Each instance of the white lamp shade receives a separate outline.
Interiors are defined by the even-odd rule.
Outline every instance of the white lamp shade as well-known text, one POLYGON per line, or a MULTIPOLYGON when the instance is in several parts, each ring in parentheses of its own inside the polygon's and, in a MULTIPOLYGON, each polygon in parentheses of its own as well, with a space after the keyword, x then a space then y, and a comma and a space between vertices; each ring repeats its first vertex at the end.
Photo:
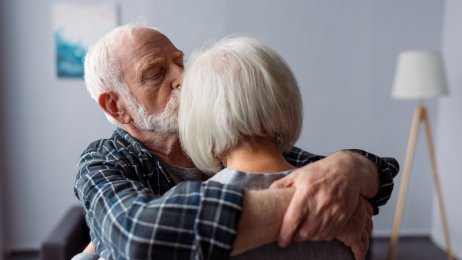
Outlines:
POLYGON ((448 90, 443 61, 441 56, 439 53, 423 51, 406 51, 399 54, 392 91, 392 97, 399 99, 422 99, 440 96, 448 94, 448 90))

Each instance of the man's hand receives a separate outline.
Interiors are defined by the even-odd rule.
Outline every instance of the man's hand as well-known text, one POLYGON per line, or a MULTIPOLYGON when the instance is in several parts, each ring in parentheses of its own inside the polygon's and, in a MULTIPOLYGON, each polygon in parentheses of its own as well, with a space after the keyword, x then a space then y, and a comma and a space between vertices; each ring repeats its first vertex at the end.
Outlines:
POLYGON ((363 260, 368 249, 369 245, 369 240, 372 230, 373 225, 372 220, 372 216, 373 210, 371 205, 363 198, 361 198, 352 216, 348 221, 344 227, 336 232, 335 238, 351 248, 356 260, 363 260))
POLYGON ((376 167, 362 156, 348 152, 337 152, 319 161, 308 165, 273 183, 272 188, 295 187, 295 193, 284 216, 278 237, 278 244, 283 247, 288 245, 295 236, 295 240, 330 240, 334 238, 337 230, 342 230, 355 211, 361 196, 372 197, 378 189, 378 179, 376 167))
POLYGON ((93 244, 94 243, 90 242, 83 251, 85 253, 91 253, 96 254, 96 249, 93 244))

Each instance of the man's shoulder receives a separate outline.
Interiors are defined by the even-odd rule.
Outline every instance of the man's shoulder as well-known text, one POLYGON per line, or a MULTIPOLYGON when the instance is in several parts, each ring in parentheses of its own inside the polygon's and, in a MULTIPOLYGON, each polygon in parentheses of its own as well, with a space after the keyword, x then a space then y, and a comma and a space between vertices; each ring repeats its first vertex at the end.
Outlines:
POLYGON ((95 151, 99 151, 104 150, 104 147, 106 147, 109 145, 113 145, 113 141, 109 138, 102 138, 104 139, 99 139, 92 142, 86 147, 83 153, 85 153, 95 151))
POLYGON ((117 140, 116 134, 117 135, 115 130, 112 135, 109 137, 98 139, 93 141, 86 147, 82 153, 82 155, 89 153, 96 152, 104 152, 104 151, 108 152, 108 148, 116 148, 118 142, 114 142, 117 140))
POLYGON ((111 136, 109 137, 96 140, 90 143, 85 149, 82 154, 82 156, 86 154, 96 152, 104 154, 110 154, 120 150, 129 149, 133 149, 136 144, 133 138, 126 132, 119 128, 114 130, 111 136))
POLYGON ((143 149, 140 144, 131 137, 123 136, 129 134, 116 128, 110 137, 96 140, 90 143, 81 154, 78 166, 79 168, 86 167, 89 165, 116 165, 121 166, 136 165, 140 164, 142 160, 153 160, 152 155, 143 149))
POLYGON ((98 178, 103 179, 112 175, 122 176, 134 180, 146 180, 147 176, 158 173, 158 159, 147 150, 136 140, 124 131, 117 130, 108 138, 100 139, 92 142, 88 146, 82 153, 77 164, 77 179, 86 176, 89 178, 98 178))
POLYGON ((157 171, 160 163, 158 158, 148 150, 138 141, 122 129, 117 128, 109 138, 100 139, 92 142, 88 146, 81 154, 78 164, 78 169, 82 171, 108 169, 121 169, 127 172, 133 172, 137 175, 142 173, 145 174, 149 174, 157 171))

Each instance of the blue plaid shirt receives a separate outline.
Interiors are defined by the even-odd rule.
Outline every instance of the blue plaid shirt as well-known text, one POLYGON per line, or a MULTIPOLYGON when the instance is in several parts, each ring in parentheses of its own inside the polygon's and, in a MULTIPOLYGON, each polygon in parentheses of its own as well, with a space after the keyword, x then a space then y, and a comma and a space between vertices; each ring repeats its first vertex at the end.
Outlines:
MULTIPOLYGON (((91 238, 100 256, 106 259, 225 259, 229 258, 241 212, 243 196, 242 190, 233 186, 220 184, 215 182, 204 183, 198 182, 183 182, 175 186, 172 179, 161 165, 160 161, 139 142, 119 127, 109 139, 104 139, 93 142, 82 154, 79 162, 74 191, 86 211, 86 221, 89 226, 91 238)), ((389 199, 393 185, 393 178, 398 170, 396 160, 378 157, 360 150, 353 150, 368 157, 377 165, 380 175, 380 188, 377 196, 370 200, 374 208, 385 203, 389 199)), ((296 166, 301 166, 324 158, 298 149, 294 147, 286 156, 287 160, 296 166)))

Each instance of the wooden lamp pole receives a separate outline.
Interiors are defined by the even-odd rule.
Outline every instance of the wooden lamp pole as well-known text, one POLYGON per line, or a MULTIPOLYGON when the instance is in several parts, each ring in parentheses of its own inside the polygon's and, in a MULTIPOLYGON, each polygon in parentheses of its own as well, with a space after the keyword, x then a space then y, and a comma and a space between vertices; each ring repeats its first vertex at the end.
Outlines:
POLYGON ((413 161, 415 148, 420 124, 423 120, 431 163, 434 183, 442 222, 444 230, 444 235, 447 248, 447 255, 449 260, 453 260, 452 252, 449 234, 441 188, 437 167, 429 119, 427 111, 421 101, 415 110, 412 122, 407 149, 404 167, 400 186, 399 195, 396 208, 393 222, 392 231, 389 243, 388 260, 394 259, 395 251, 398 238, 398 233, 401 221, 406 194, 408 187, 410 171, 411 170, 413 161))

